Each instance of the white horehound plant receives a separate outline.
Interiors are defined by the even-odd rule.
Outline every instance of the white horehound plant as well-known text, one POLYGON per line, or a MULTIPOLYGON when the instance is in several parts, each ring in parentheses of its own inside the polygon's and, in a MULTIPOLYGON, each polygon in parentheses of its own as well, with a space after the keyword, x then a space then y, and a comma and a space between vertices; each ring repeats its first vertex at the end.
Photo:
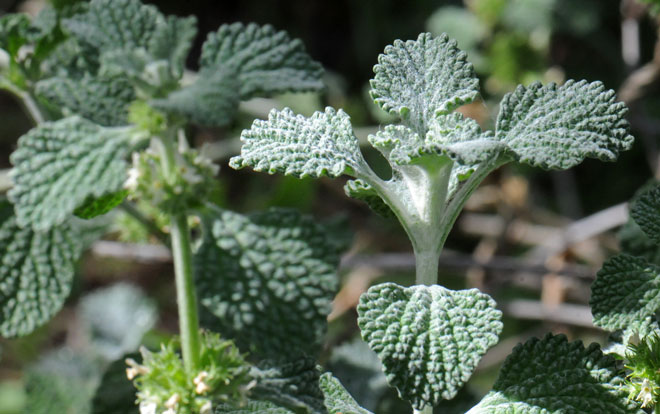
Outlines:
MULTIPOLYGON (((627 110, 601 82, 568 81, 563 86, 534 84, 520 87, 503 98, 494 131, 483 131, 476 122, 453 110, 478 98, 480 85, 466 56, 446 35, 435 38, 423 33, 415 41, 396 41, 379 56, 371 86, 371 96, 382 109, 400 118, 399 124, 385 126, 368 140, 389 162, 392 177, 386 180, 373 171, 363 157, 346 112, 330 108, 306 118, 287 109, 271 111, 267 120, 258 120, 242 134, 243 151, 229 162, 233 168, 251 167, 257 171, 304 177, 351 177, 345 188, 347 195, 366 201, 377 212, 395 215, 410 238, 416 260, 416 285, 407 288, 388 282, 371 287, 361 298, 358 307, 358 323, 363 337, 382 362, 389 384, 397 389, 400 397, 410 402, 415 413, 431 413, 440 400, 453 398, 471 375, 482 355, 497 342, 503 324, 493 299, 476 289, 454 291, 437 285, 439 256, 448 234, 467 199, 488 174, 508 162, 519 162, 547 169, 568 169, 590 157, 613 162, 621 151, 629 149, 633 143, 624 115, 627 110)), ((604 355, 596 344, 585 348, 580 341, 569 343, 564 336, 549 335, 517 346, 504 364, 493 390, 468 413, 518 414, 641 413, 639 405, 629 399, 615 359, 604 355)), ((364 413, 355 404, 341 413, 364 413)))
POLYGON ((121 367, 137 388, 128 404, 146 414, 199 414, 276 410, 286 406, 294 412, 325 412, 341 402, 346 393, 334 378, 320 375, 316 365, 332 300, 338 288, 336 273, 345 238, 334 224, 324 224, 289 210, 275 209, 245 217, 208 203, 215 184, 217 168, 199 152, 189 147, 185 134, 188 125, 225 126, 235 118, 240 101, 287 92, 317 91, 323 88, 321 66, 307 55, 301 42, 267 25, 234 23, 209 34, 203 45, 197 74, 185 70, 185 62, 196 34, 196 19, 162 15, 155 7, 132 0, 94 0, 53 3, 34 18, 17 13, 0 17, 0 47, 3 59, 0 69, 0 87, 16 95, 36 125, 19 139, 16 151, 11 156, 13 185, 0 205, 0 336, 11 338, 27 335, 50 320, 61 308, 71 289, 77 262, 85 246, 97 236, 83 221, 108 212, 119 205, 172 247, 179 321, 179 337, 154 350, 112 364, 91 403, 93 414, 125 412, 126 402, 105 397, 128 379, 115 378, 121 367), (167 219, 163 230, 131 201, 142 201, 167 219), (212 332, 200 330, 201 314, 207 327, 235 339, 239 347, 212 332), (189 226, 195 216, 201 220, 202 235, 197 241, 189 226))

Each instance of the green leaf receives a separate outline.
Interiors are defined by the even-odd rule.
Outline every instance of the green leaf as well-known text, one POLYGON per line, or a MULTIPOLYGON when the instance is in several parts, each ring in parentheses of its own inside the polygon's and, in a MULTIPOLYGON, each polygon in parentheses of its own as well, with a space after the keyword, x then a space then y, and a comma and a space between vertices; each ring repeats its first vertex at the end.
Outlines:
POLYGON ((300 353, 316 355, 326 329, 326 319, 338 286, 336 271, 339 261, 338 245, 332 238, 328 239, 326 228, 313 219, 290 210, 274 209, 262 213, 245 216, 211 207, 203 219, 203 241, 195 255, 196 281, 200 303, 218 318, 220 331, 255 347, 254 352, 267 355, 287 355, 294 357, 300 353))
POLYGON ((163 18, 157 8, 151 5, 145 5, 137 0, 92 0, 86 12, 75 15, 63 21, 64 27, 79 40, 100 51, 106 51, 116 49, 123 49, 128 50, 141 47, 147 47, 160 22, 163 18))
POLYGON ((252 369, 251 375, 258 382, 251 391, 251 396, 256 399, 270 401, 295 413, 305 414, 310 413, 325 414, 322 391, 319 387, 319 372, 316 366, 316 359, 309 357, 296 355, 295 360, 287 362, 262 361, 259 366, 252 369))
POLYGON ((504 363, 492 391, 483 398, 481 402, 466 414, 634 414, 644 414, 633 401, 628 400, 623 378, 618 376, 619 370, 613 358, 603 354, 596 343, 585 348, 581 341, 568 342, 565 335, 548 335, 541 340, 534 338, 516 347, 504 363))
POLYGON ((35 232, 28 228, 19 227, 11 205, 4 200, 0 205, 0 255, 3 259, 0 265, 0 335, 4 337, 25 336, 51 319, 61 308, 70 291, 73 279, 75 264, 80 254, 80 246, 77 233, 66 224, 53 228, 46 232, 35 232))
POLYGON ((238 408, 228 404, 221 404, 215 409, 214 414, 295 414, 295 413, 285 408, 276 405, 276 404, 266 401, 258 401, 252 400, 248 402, 246 406, 238 408))
POLYGON ((299 39, 291 39, 285 31, 277 31, 270 25, 259 26, 253 23, 246 25, 236 23, 221 26, 218 31, 209 35, 203 46, 200 62, 200 68, 218 70, 223 68, 237 73, 240 98, 244 100, 257 96, 269 96, 277 93, 315 91, 323 89, 321 78, 323 71, 321 65, 310 58, 299 39))
POLYGON ((452 291, 440 286, 414 286, 407 288, 391 283, 384 283, 370 288, 360 299, 358 307, 358 323, 364 339, 381 360, 390 385, 396 387, 401 397, 411 403, 415 409, 421 410, 426 405, 434 406, 444 399, 452 399, 469 378, 483 354, 498 341, 498 336, 502 329, 501 314, 495 307, 495 303, 489 296, 474 289, 458 291, 452 291))
POLYGON ((358 139, 354 136, 349 116, 341 110, 337 111, 329 107, 323 112, 315 112, 311 118, 296 115, 288 108, 281 111, 273 110, 269 113, 268 120, 255 120, 251 129, 242 131, 241 139, 244 143, 241 150, 241 155, 232 158, 229 165, 237 169, 249 166, 258 171, 265 171, 271 174, 277 172, 302 178, 307 176, 318 177, 325 175, 335 177, 345 174, 353 175, 366 165, 359 148, 358 139))
POLYGON ((139 409, 136 403, 137 397, 137 391, 132 382, 127 379, 126 373, 127 365, 125 359, 130 358, 140 363, 141 359, 140 353, 135 353, 127 354, 115 361, 111 363, 105 371, 97 388, 91 403, 91 414, 139 414, 139 409))
POLYGON ((86 76, 80 79, 58 77, 42 80, 36 84, 36 93, 50 102, 66 115, 79 115, 100 125, 107 126, 127 125, 128 106, 135 98, 134 90, 131 84, 124 78, 119 77, 107 78, 86 76))
POLYGON ((151 105, 156 108, 181 115, 193 122, 203 125, 212 126, 224 126, 230 124, 236 113, 240 99, 235 76, 233 72, 226 70, 211 71, 203 69, 199 74, 199 78, 192 84, 171 93, 165 98, 152 100, 151 105))
POLYGON ((363 201, 376 213, 385 218, 393 218, 395 216, 391 209, 382 199, 375 189, 361 179, 348 180, 344 187, 344 190, 347 196, 363 201))
POLYGON ((327 409, 329 414, 371 414, 369 411, 359 406, 350 394, 346 390, 338 380, 329 373, 324 373, 320 378, 320 386, 325 398, 325 406, 327 409))
POLYGON ((620 152, 628 149, 632 146, 633 138, 628 132, 629 124, 624 118, 627 109, 624 103, 616 102, 614 91, 605 89, 602 83, 569 80, 562 86, 551 84, 544 86, 537 82, 527 87, 520 86, 513 92, 506 95, 501 104, 501 110, 496 123, 496 139, 506 143, 517 155, 518 161, 547 169, 566 169, 577 165, 587 157, 608 161, 614 161, 620 152))
POLYGON ((643 194, 635 201, 631 210, 631 216, 649 238, 657 244, 660 244, 660 186, 656 186, 643 194))
POLYGON ((76 209, 81 206, 91 197, 99 197, 119 191, 125 182, 128 166, 125 160, 131 146, 127 128, 104 128, 82 118, 75 116, 57 121, 44 123, 33 129, 19 139, 18 148, 11 156, 11 160, 14 165, 11 175, 15 185, 8 193, 10 200, 15 204, 18 223, 22 226, 30 226, 36 230, 46 230, 65 221, 76 209))
POLYGON ((30 19, 28 15, 20 13, 22 14, 7 14, 1 17, 0 18, 0 48, 5 50, 13 58, 16 56, 20 47, 27 43, 29 39, 27 39, 30 26, 30 19))
POLYGON ((620 254, 609 259, 598 273, 595 281, 592 285, 592 292, 590 303, 594 320, 594 324, 610 331, 624 329, 624 339, 635 333, 643 336, 649 333, 657 324, 655 320, 655 314, 660 308, 660 267, 646 261, 645 259, 624 254, 620 254))
POLYGON ((384 53, 379 56, 378 63, 374 68, 375 76, 371 83, 371 94, 375 102, 386 111, 400 116, 406 125, 423 135, 430 121, 438 115, 448 113, 458 107, 476 99, 479 93, 479 82, 474 73, 473 67, 466 59, 466 54, 458 49, 455 42, 445 34, 435 38, 429 33, 421 33, 416 41, 406 41, 396 40, 393 45, 387 46, 384 53))
POLYGON ((122 203, 127 196, 129 192, 128 190, 122 190, 117 192, 107 194, 97 198, 90 198, 79 207, 75 209, 73 213, 74 215, 83 219, 90 219, 107 213, 122 203))
POLYGON ((183 74, 185 67, 185 62, 197 32, 197 19, 193 16, 182 18, 174 16, 169 16, 166 18, 158 21, 158 25, 154 33, 153 37, 149 39, 149 44, 148 48, 155 59, 168 61, 173 74, 176 78, 180 78, 183 74))

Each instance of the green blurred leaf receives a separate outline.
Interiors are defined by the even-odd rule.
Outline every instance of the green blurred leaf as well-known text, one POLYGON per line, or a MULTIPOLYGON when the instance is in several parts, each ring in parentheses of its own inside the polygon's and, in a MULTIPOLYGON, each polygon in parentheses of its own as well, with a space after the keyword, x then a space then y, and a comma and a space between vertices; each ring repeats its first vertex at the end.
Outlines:
POLYGON ((74 210, 73 214, 78 217, 84 219, 90 219, 106 214, 122 203, 128 195, 128 190, 122 190, 115 193, 111 193, 97 198, 88 198, 88 200, 79 207, 74 210))
POLYGON ((634 203, 631 210, 631 216, 647 236, 658 245, 660 245, 660 185, 643 193, 639 197, 634 203))
POLYGON ((127 379, 126 373, 127 365, 125 361, 128 357, 136 361, 140 362, 141 358, 139 353, 127 354, 110 364, 103 375, 93 397, 91 404, 91 414, 139 414, 139 409, 136 403, 137 397, 137 391, 132 382, 127 379))

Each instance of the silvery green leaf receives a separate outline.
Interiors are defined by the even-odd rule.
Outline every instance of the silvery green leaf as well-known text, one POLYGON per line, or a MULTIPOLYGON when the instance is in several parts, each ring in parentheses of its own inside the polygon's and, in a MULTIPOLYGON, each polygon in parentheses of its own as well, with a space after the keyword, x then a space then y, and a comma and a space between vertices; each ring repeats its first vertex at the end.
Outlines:
POLYGON ((197 33, 197 19, 193 16, 182 18, 174 16, 169 16, 166 18, 158 21, 157 26, 152 37, 149 40, 148 49, 156 60, 164 60, 168 62, 174 77, 181 78, 184 72, 186 60, 194 39, 197 33))
POLYGON ((28 228, 19 227, 11 204, 4 200, 0 205, 0 255, 3 259, 0 265, 0 335, 4 337, 25 336, 50 320, 61 308, 70 291, 74 276, 75 264, 80 254, 80 244, 78 235, 67 223, 43 232, 35 232, 28 228))
POLYGON ((625 339, 636 333, 642 337, 658 326, 654 316, 660 308, 660 267, 647 261, 643 258, 632 256, 625 254, 620 254, 609 259, 604 264, 591 288, 592 292, 590 303, 594 320, 594 324, 610 331, 623 329, 625 339))
POLYGON ((14 165, 11 174, 15 186, 8 193, 10 200, 15 204, 18 223, 22 226, 30 226, 36 230, 42 231, 62 223, 73 214, 74 210, 82 205, 91 197, 98 197, 120 190, 125 182, 128 166, 125 160, 131 146, 127 130, 123 128, 104 128, 82 118, 75 116, 56 121, 44 123, 31 130, 19 139, 17 149, 11 156, 11 160, 14 165))
POLYGON ((153 327, 158 317, 155 304, 136 287, 125 283, 120 283, 96 291, 83 297, 79 305, 79 315, 82 325, 86 330, 94 351, 107 360, 113 360, 128 352, 136 351, 141 342, 143 335, 153 327))
POLYGON ((320 378, 319 384, 325 398, 325 406, 329 414, 371 414, 369 411, 359 406, 358 404, 338 380, 329 373, 324 373, 320 378))
POLYGON ((548 334, 544 339, 534 338, 515 347, 512 353, 504 363, 492 391, 485 396, 479 404, 471 409, 467 414, 644 414, 635 402, 627 398, 628 392, 614 358, 604 355, 596 343, 585 348, 581 341, 568 342, 565 336, 548 334))
POLYGON ((392 283, 384 283, 372 287, 361 297, 358 307, 358 323, 364 339, 381 360, 390 385, 396 387, 400 396, 419 410, 428 405, 434 406, 444 399, 452 399, 469 378, 484 353, 498 341, 498 336, 502 329, 501 312, 496 309, 494 300, 476 289, 452 291, 438 285, 430 286, 419 285, 406 288, 392 283))
POLYGON ((106 51, 116 49, 122 49, 129 50, 142 47, 146 48, 164 16, 154 6, 143 4, 138 0, 92 0, 85 13, 77 14, 63 20, 64 27, 79 40, 100 51, 106 51))
POLYGON ((215 70, 202 69, 196 81, 192 84, 170 93, 166 98, 152 100, 150 105, 162 110, 176 113, 185 117, 191 121, 202 125, 213 126, 224 126, 230 124, 235 116, 240 100, 236 76, 232 71, 223 69, 215 70))
POLYGON ((424 134, 431 120, 438 115, 448 113, 460 106, 476 99, 479 93, 479 82, 474 73, 473 67, 467 60, 466 54, 458 49, 455 42, 445 34, 435 38, 429 33, 421 33, 417 40, 404 42, 397 39, 393 45, 387 46, 384 53, 379 56, 378 63, 374 68, 375 76, 371 83, 371 94, 375 102, 388 112, 399 115, 405 124, 420 134, 424 134))
POLYGON ((628 133, 629 125, 624 116, 628 109, 623 102, 616 102, 614 91, 605 89, 602 83, 569 80, 562 86, 551 84, 544 86, 539 83, 534 83, 527 87, 521 86, 504 97, 496 125, 496 139, 505 143, 515 152, 519 161, 547 169, 565 169, 575 166, 588 157, 595 158, 606 161, 614 161, 620 152, 632 147, 633 137, 628 133))
POLYGON ((270 401, 281 407, 285 407, 295 413, 306 414, 325 414, 324 397, 319 385, 320 372, 317 368, 316 359, 298 354, 294 359, 288 357, 289 361, 261 361, 251 372, 252 377, 256 380, 256 384, 251 391, 251 398, 270 401))
POLYGON ((270 25, 259 26, 253 23, 246 25, 239 23, 221 26, 218 31, 210 34, 203 46, 200 62, 200 68, 210 70, 228 70, 237 73, 240 98, 244 100, 257 96, 267 96, 278 93, 291 92, 317 91, 323 88, 321 78, 323 71, 321 65, 310 58, 299 39, 291 39, 285 31, 277 31, 270 25))
POLYGON ((288 108, 281 111, 273 110, 269 113, 268 120, 255 120, 251 129, 242 131, 241 139, 244 143, 240 155, 232 158, 229 165, 235 168, 251 167, 257 171, 265 171, 272 174, 277 172, 302 178, 307 176, 318 177, 325 175, 335 177, 345 174, 353 175, 365 165, 357 139, 353 133, 349 116, 341 110, 336 111, 329 107, 323 112, 316 112, 309 119, 295 114, 288 108))
POLYGON ((287 409, 267 401, 249 400, 245 406, 241 407, 236 407, 229 404, 221 404, 214 409, 214 414, 297 414, 287 409))
POLYGON ((127 124, 128 106, 135 98, 133 86, 124 78, 118 77, 108 78, 87 76, 80 79, 65 77, 56 77, 39 81, 36 85, 36 93, 51 103, 66 115, 77 115, 103 126, 118 126, 127 124))
POLYGON ((253 347, 250 352, 267 355, 288 355, 294 357, 300 353, 316 355, 326 329, 326 319, 338 286, 336 271, 339 261, 338 243, 328 237, 325 227, 313 219, 290 210, 274 209, 261 213, 245 216, 210 206, 203 219, 203 241, 195 255, 195 264, 197 287, 201 305, 217 317, 220 331, 253 347))
POLYGON ((660 185, 659 185, 643 193, 634 203, 631 210, 631 216, 649 238, 657 244, 660 245, 660 185))
POLYGON ((394 217, 394 214, 390 208, 382 199, 378 194, 375 189, 365 182, 359 179, 348 180, 344 186, 344 190, 347 196, 363 201, 376 213, 385 218, 390 218, 394 217))

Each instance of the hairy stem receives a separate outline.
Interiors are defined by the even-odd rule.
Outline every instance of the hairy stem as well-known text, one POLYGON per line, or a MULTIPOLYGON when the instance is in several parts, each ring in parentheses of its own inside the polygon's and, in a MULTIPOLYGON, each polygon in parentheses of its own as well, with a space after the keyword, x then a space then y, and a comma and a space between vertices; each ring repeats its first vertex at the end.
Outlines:
POLYGON ((419 247, 415 246, 414 251, 415 256, 416 278, 415 283, 419 285, 433 285, 437 283, 438 276, 440 251, 436 250, 434 246, 430 246, 431 248, 421 250, 419 247))
MULTIPOLYGON (((177 295, 177 300, 182 351, 185 369, 189 374, 197 371, 199 367, 200 351, 200 344, 198 312, 193 276, 192 255, 192 250, 186 212, 172 212, 170 215, 171 239, 177 295)), ((163 171, 166 180, 171 182, 176 179, 177 169, 175 147, 173 136, 163 136, 157 142, 160 152, 163 171)))
POLYGON ((169 238, 153 221, 146 217, 130 202, 125 201, 119 206, 125 213, 129 215, 135 220, 141 224, 147 231, 155 237, 162 243, 167 246, 169 246, 170 242, 169 238))

